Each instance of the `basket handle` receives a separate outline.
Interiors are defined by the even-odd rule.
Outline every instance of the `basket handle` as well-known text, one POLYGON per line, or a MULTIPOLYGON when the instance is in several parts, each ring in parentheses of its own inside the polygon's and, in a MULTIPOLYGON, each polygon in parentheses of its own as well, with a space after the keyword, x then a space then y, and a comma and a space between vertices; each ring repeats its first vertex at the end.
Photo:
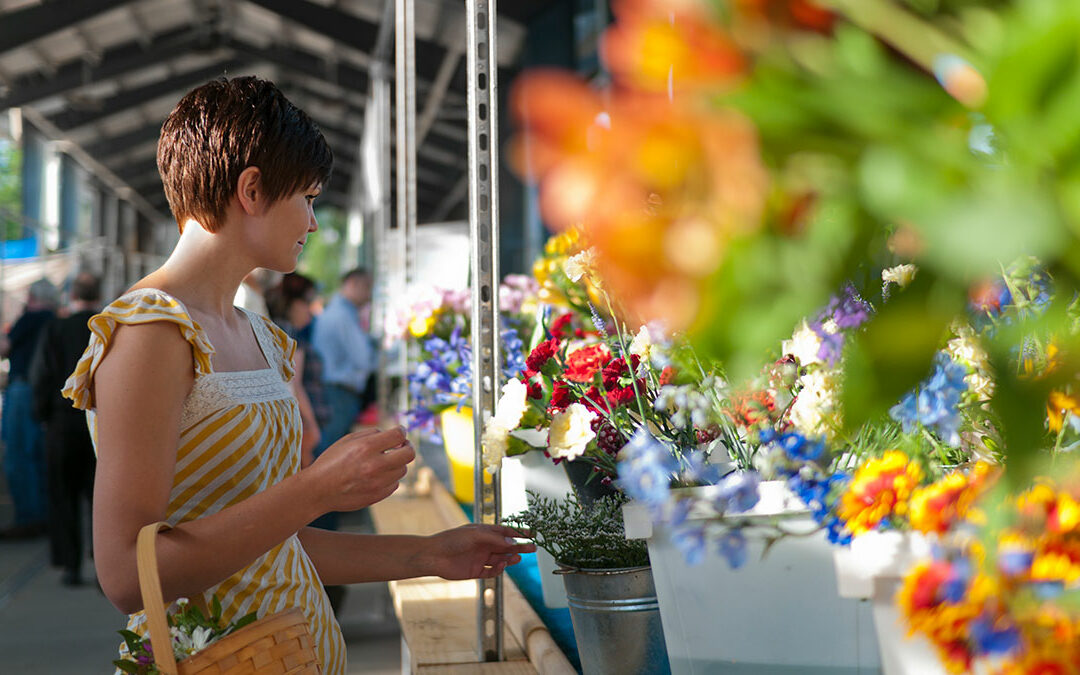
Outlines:
POLYGON ((168 523, 162 521, 145 525, 139 532, 136 547, 138 576, 144 611, 147 619, 154 659, 158 669, 165 675, 177 675, 178 670, 172 647, 171 636, 167 621, 156 556, 156 536, 158 532, 172 528, 168 523))

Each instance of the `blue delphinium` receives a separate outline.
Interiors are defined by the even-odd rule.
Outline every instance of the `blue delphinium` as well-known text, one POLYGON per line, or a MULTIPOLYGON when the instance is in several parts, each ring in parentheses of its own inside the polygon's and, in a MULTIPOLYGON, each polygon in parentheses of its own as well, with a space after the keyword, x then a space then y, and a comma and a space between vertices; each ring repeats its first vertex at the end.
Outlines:
POLYGON ((798 432, 791 431, 780 434, 771 429, 764 429, 759 435, 761 445, 772 445, 783 450, 788 461, 779 465, 778 471, 786 480, 787 487, 807 505, 815 521, 825 529, 830 542, 843 545, 851 542, 851 535, 843 521, 837 517, 834 508, 837 495, 850 478, 847 474, 841 471, 825 473, 813 464, 823 457, 826 450, 824 440, 808 438, 798 432))
POLYGON ((678 464, 669 449, 645 429, 638 429, 621 451, 622 460, 618 464, 618 476, 617 485, 633 499, 643 502, 655 515, 661 512, 668 498, 672 477, 679 469, 678 464))
POLYGON ((963 420, 959 408, 962 395, 969 388, 965 380, 968 371, 964 366, 953 361, 945 354, 940 352, 935 356, 934 370, 929 379, 904 396, 899 403, 890 409, 890 416, 901 424, 905 433, 910 433, 919 425, 935 431, 943 441, 954 447, 960 444, 959 427, 963 420))
POLYGON ((1022 648, 1020 633, 1017 627, 1011 624, 998 625, 991 616, 983 615, 974 620, 970 625, 971 636, 981 653, 1003 655, 1017 651, 1022 648))
POLYGON ((747 541, 741 530, 736 529, 732 529, 727 531, 719 538, 718 545, 718 550, 721 556, 725 558, 730 566, 737 569, 743 565, 747 558, 747 541))
POLYGON ((719 482, 716 496, 713 501, 716 511, 723 513, 743 513, 753 508, 758 502, 760 498, 759 491, 760 475, 752 471, 737 471, 724 476, 719 482))
POLYGON ((682 554, 687 565, 694 566, 704 561, 706 553, 706 535, 704 526, 685 524, 671 529, 671 542, 682 554))
MULTIPOLYGON (((472 387, 472 353, 469 339, 462 334, 461 327, 456 327, 447 339, 436 336, 428 338, 421 344, 425 357, 406 378, 414 407, 405 413, 405 422, 408 430, 420 429, 434 441, 439 441, 437 411, 453 405, 458 409, 471 403, 472 387)), ((508 329, 501 333, 502 348, 503 374, 507 379, 517 377, 525 368, 522 341, 516 330, 508 329)))

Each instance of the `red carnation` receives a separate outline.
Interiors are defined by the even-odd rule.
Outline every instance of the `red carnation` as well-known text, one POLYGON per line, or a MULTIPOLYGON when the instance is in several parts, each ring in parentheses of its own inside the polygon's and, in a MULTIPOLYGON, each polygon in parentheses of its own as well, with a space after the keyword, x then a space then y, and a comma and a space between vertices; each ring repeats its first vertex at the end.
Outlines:
POLYGON ((568 355, 566 362, 565 379, 580 383, 588 383, 592 381, 595 375, 611 358, 610 352, 604 344, 600 343, 579 349, 568 355))
POLYGON ((566 338, 569 327, 569 325, 572 319, 572 314, 568 312, 556 318, 552 323, 549 330, 550 334, 556 338, 566 338))
POLYGON ((551 398, 548 408, 549 411, 563 411, 571 404, 576 402, 575 398, 569 386, 563 381, 555 380, 551 398))
POLYGON ((626 387, 617 388, 610 390, 607 395, 612 404, 616 406, 623 405, 630 405, 635 400, 635 393, 632 386, 624 386, 626 387))
POLYGON ((529 370, 534 371, 540 371, 543 365, 547 363, 559 350, 559 340, 556 336, 538 344, 529 355, 526 360, 526 365, 529 370))
POLYGON ((659 382, 661 386, 671 384, 675 381, 676 373, 675 368, 669 365, 669 366, 664 367, 659 376, 659 382))
POLYGON ((526 385, 527 391, 527 398, 532 399, 541 399, 543 395, 542 389, 539 383, 528 380, 523 380, 526 385))
POLYGON ((580 402, 590 410, 602 414, 609 411, 600 407, 605 400, 605 394, 593 385, 585 394, 580 402))

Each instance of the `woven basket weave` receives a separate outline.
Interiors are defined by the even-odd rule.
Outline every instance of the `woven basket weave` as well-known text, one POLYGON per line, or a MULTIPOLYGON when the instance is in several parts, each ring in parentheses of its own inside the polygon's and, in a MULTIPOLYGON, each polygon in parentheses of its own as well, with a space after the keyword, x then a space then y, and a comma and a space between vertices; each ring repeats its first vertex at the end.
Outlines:
POLYGON ((165 675, 322 675, 313 648, 313 640, 302 612, 296 608, 264 617, 216 641, 203 650, 177 663, 174 658, 161 588, 156 556, 155 540, 158 532, 169 527, 168 523, 161 522, 147 525, 140 531, 137 542, 137 561, 140 587, 156 665, 165 675))

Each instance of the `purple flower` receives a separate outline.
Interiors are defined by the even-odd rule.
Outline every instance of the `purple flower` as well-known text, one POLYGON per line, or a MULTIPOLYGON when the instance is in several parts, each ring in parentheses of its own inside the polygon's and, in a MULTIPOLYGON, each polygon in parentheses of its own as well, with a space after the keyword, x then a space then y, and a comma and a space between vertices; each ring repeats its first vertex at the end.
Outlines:
POLYGON ((1011 577, 1021 576, 1027 573, 1033 563, 1034 557, 1033 552, 1027 551, 1008 550, 1000 553, 997 561, 998 567, 1002 574, 1011 577))

